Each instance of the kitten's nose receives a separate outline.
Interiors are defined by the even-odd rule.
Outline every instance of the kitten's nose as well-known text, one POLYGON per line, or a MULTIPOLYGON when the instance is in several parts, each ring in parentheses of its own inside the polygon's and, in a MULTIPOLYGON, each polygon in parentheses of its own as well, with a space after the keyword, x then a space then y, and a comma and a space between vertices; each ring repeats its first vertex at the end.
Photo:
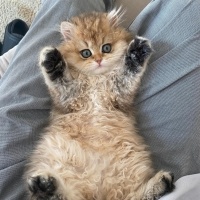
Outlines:
POLYGON ((97 59, 95 60, 100 66, 100 64, 102 60, 103 59, 97 59))

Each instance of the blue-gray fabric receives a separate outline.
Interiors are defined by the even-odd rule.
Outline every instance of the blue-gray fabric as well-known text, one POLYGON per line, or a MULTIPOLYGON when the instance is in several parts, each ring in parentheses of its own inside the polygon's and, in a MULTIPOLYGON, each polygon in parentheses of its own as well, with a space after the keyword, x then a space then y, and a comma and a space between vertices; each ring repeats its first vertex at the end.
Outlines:
MULTIPOLYGON (((181 176, 200 172, 200 95, 200 33, 200 5, 198 0, 184 0, 180 1, 172 0, 154 0, 142 11, 130 27, 132 31, 151 40, 155 51, 150 63, 148 70, 143 79, 141 88, 137 97, 136 106, 138 110, 138 125, 141 133, 152 150, 156 168, 162 168, 173 171, 177 180, 181 176)), ((25 186, 22 179, 24 168, 27 158, 39 137, 41 131, 48 121, 50 105, 51 105, 49 95, 37 65, 38 61, 38 54, 43 47, 49 45, 56 45, 60 43, 61 37, 58 31, 60 22, 74 15, 84 12, 96 10, 97 11, 105 11, 104 0, 45 0, 43 5, 27 34, 18 46, 17 51, 8 69, 0 82, 0 200, 23 200, 27 199, 25 190, 25 186)))

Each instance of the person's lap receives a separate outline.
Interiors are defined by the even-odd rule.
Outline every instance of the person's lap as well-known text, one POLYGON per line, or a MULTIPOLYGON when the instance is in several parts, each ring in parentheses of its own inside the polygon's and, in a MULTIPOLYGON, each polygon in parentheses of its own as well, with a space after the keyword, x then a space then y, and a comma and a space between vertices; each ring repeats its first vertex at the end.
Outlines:
MULTIPOLYGON (((198 88, 199 81, 198 76, 200 72, 198 68, 199 64, 200 42, 198 37, 200 28, 198 24, 199 15, 197 1, 188 1, 184 0, 180 2, 173 0, 155 0, 148 5, 133 23, 130 28, 133 31, 138 34, 149 38, 152 42, 155 52, 150 62, 149 69, 143 80, 141 89, 137 98, 138 116, 138 122, 141 133, 145 138, 150 147, 153 152, 155 162, 157 168, 163 168, 174 171, 176 179, 187 174, 198 173, 200 163, 198 143, 200 145, 200 140, 198 136, 200 128, 199 122, 200 103, 198 100, 200 96, 198 88)), ((69 17, 84 12, 96 10, 97 11, 104 11, 104 6, 103 1, 97 0, 69 0, 49 1, 45 0, 43 6, 32 25, 28 33, 19 45, 13 60, 5 74, 0 81, 0 135, 1 139, 0 144, 0 199, 26 199, 25 194, 25 190, 22 179, 23 171, 26 160, 36 141, 42 128, 43 128, 48 120, 50 105, 50 99, 44 82, 37 66, 38 58, 38 54, 42 47, 49 45, 56 45, 60 43, 59 25, 62 20, 66 20, 69 17)))

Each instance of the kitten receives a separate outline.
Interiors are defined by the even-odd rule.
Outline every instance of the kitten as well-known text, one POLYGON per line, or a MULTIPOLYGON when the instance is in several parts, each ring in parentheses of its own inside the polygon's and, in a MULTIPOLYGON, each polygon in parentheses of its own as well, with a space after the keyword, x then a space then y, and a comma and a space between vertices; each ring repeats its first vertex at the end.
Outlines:
POLYGON ((40 67, 53 101, 53 106, 50 124, 45 130, 41 140, 32 155, 29 162, 26 177, 31 195, 31 199, 38 200, 42 199, 47 200, 135 200, 157 199, 166 193, 174 190, 173 177, 171 173, 163 171, 156 172, 153 168, 149 150, 137 130, 135 123, 135 117, 133 113, 133 100, 152 52, 151 44, 147 39, 139 37, 133 38, 132 34, 119 25, 121 16, 118 11, 114 10, 108 13, 95 13, 83 14, 61 24, 61 32, 64 37, 63 43, 58 48, 50 47, 44 48, 40 55, 40 67))

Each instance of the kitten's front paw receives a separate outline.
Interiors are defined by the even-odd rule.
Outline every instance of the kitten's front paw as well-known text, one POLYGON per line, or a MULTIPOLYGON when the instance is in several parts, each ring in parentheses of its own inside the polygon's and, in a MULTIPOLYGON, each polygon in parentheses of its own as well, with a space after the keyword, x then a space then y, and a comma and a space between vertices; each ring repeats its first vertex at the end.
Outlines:
POLYGON ((125 64, 130 68, 128 69, 134 72, 138 72, 139 68, 144 66, 151 55, 153 50, 152 50, 150 42, 145 38, 140 37, 136 37, 135 39, 130 42, 127 52, 125 60, 125 64))
POLYGON ((37 177, 33 177, 29 178, 28 183, 29 189, 32 195, 32 199, 39 200, 58 200, 60 199, 58 195, 55 194, 57 188, 56 183, 56 179, 54 177, 50 177, 46 178, 41 176, 35 176, 37 177))
POLYGON ((66 66, 66 65, 61 54, 56 48, 52 47, 46 47, 41 51, 40 56, 40 66, 45 68, 46 73, 47 73, 52 81, 58 78, 59 78, 63 77, 63 73, 66 66))

